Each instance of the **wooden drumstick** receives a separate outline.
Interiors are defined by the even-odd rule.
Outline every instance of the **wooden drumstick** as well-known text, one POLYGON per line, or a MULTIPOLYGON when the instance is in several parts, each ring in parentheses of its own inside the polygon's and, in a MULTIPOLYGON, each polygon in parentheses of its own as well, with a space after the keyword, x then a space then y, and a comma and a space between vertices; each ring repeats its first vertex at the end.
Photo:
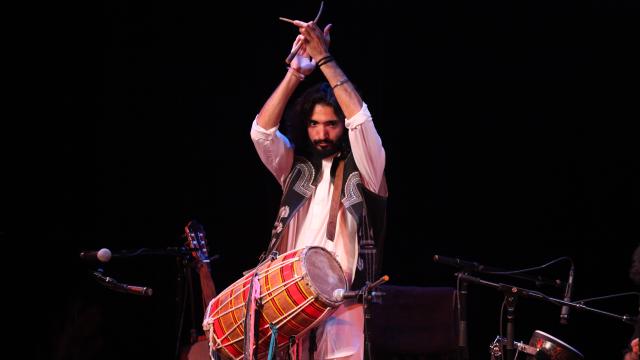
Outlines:
POLYGON ((288 22, 295 25, 295 21, 287 18, 281 17, 279 17, 279 21, 280 20, 287 22, 288 22))
MULTIPOLYGON (((296 56, 300 49, 302 45, 302 41, 298 43, 287 57, 285 60, 285 64, 290 64, 294 57, 296 56)), ((323 10, 323 6, 324 2, 323 0, 320 5, 320 8, 314 21, 316 24, 323 10)), ((280 17, 281 20, 293 23, 293 21, 292 20, 280 17)))

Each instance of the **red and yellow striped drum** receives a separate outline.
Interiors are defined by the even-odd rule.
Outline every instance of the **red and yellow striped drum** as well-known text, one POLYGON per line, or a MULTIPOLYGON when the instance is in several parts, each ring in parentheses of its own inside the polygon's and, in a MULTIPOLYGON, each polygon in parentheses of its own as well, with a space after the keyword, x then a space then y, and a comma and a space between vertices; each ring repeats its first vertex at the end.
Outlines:
MULTIPOLYGON (((277 347, 282 348, 288 344, 290 337, 302 335, 330 315, 341 302, 335 299, 333 295, 336 289, 347 289, 347 282, 340 265, 335 257, 323 247, 306 247, 285 253, 260 265, 257 269, 260 288, 260 309, 256 318, 258 333, 256 340, 259 359, 267 356, 271 334, 270 323, 277 327, 277 347)), ((204 329, 208 331, 211 349, 231 359, 243 359, 243 350, 245 307, 254 271, 252 271, 226 289, 210 302, 207 308, 203 324, 204 329)))

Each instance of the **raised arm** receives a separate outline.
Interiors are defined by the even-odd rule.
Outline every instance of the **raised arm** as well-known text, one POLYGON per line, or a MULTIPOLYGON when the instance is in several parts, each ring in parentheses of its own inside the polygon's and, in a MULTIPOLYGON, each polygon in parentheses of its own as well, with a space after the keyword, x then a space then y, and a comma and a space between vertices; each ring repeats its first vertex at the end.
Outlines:
POLYGON ((367 107, 352 84, 328 51, 329 45, 329 35, 330 25, 325 28, 323 33, 313 22, 306 23, 299 21, 294 21, 303 36, 306 51, 314 60, 315 65, 320 68, 327 80, 332 87, 337 100, 347 119, 345 124, 349 131, 349 137, 352 151, 355 161, 362 176, 362 182, 368 189, 380 195, 386 196, 386 186, 384 182, 385 152, 367 107))
MULTIPOLYGON (((280 122, 287 104, 296 88, 304 78, 312 72, 315 66, 308 58, 307 54, 302 50, 294 59, 291 63, 287 72, 284 78, 263 106, 260 111, 257 117, 257 122, 259 126, 267 130, 278 126, 280 122)), ((303 36, 298 36, 292 48, 295 48, 299 42, 303 41, 303 36)))
MULTIPOLYGON (((281 121, 284 111, 291 96, 299 84, 315 67, 302 45, 302 49, 293 60, 284 78, 263 106, 257 116, 251 131, 251 138, 262 161, 280 184, 284 183, 293 163, 293 148, 288 139, 277 130, 281 121)), ((304 38, 300 34, 292 46, 296 47, 304 38)))
POLYGON ((362 108, 363 102, 360 96, 337 63, 329 53, 329 35, 330 25, 326 26, 323 33, 314 22, 305 23, 300 21, 295 21, 294 24, 299 27, 300 33, 303 35, 306 52, 315 60, 314 62, 320 69, 333 89, 337 100, 346 117, 350 118, 357 114, 362 108))

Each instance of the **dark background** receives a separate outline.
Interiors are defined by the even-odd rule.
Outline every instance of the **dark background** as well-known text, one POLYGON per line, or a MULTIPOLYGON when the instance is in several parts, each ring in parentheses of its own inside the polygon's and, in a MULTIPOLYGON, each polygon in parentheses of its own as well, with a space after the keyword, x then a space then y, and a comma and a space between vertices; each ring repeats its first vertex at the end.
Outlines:
MULTIPOLYGON (((28 135, 23 147, 34 154, 17 160, 17 182, 7 191, 19 199, 4 219, 2 237, 13 243, 36 243, 39 274, 23 284, 38 293, 14 297, 31 305, 23 325, 38 333, 37 345, 27 348, 37 359, 173 358, 177 334, 176 261, 170 257, 146 257, 107 263, 104 272, 122 282, 153 287, 154 296, 147 298, 112 292, 100 286, 88 274, 97 267, 79 262, 79 251, 105 247, 117 250, 180 246, 183 226, 192 218, 204 224, 212 253, 222 257, 213 264, 213 278, 220 291, 254 265, 267 243, 280 195, 279 187, 257 157, 249 137, 250 123, 286 71, 283 61, 298 30, 277 17, 313 19, 319 2, 182 2, 110 1, 95 8, 77 4, 50 4, 38 31, 39 75, 44 82, 32 90, 44 100, 34 102, 41 125, 23 124, 28 135)), ((636 1, 454 1, 389 1, 327 2, 320 23, 334 23, 331 51, 368 103, 387 152, 387 175, 390 192, 383 270, 395 285, 455 286, 454 268, 432 263, 433 254, 453 256, 507 269, 536 266, 561 256, 571 256, 576 266, 574 299, 638 290, 627 277, 632 253, 639 240, 637 159, 638 79, 637 31, 640 9, 636 1)), ((572 311, 569 325, 560 326, 558 306, 524 299, 517 306, 516 339, 527 341, 536 328, 549 333, 579 349, 589 358, 621 359, 633 327, 601 315, 572 311)), ((487 347, 498 333, 501 293, 472 284, 468 305, 472 359, 489 358, 487 347)), ((638 315, 637 297, 591 302, 592 306, 618 314, 638 315)), ((567 279, 568 263, 562 261, 541 273, 553 278, 567 279)), ((549 296, 562 297, 562 289, 539 288, 549 296)), ((306 79, 301 89, 322 79, 318 72, 306 79)), ((503 278, 490 278, 529 287, 534 284, 503 278)))

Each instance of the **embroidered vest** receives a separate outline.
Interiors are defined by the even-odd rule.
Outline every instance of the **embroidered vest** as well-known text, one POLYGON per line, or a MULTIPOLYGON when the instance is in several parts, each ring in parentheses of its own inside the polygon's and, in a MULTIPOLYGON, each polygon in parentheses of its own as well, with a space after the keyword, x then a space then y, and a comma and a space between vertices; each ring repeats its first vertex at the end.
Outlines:
MULTIPOLYGON (((382 196, 368 190, 362 183, 353 155, 349 153, 344 159, 345 163, 343 179, 341 186, 341 202, 349 215, 355 219, 357 226, 358 257, 355 277, 351 288, 359 288, 367 282, 374 282, 380 270, 383 243, 386 225, 386 195, 382 196)), ((269 255, 274 251, 282 252, 286 251, 286 243, 283 239, 288 224, 305 202, 309 200, 316 188, 319 178, 319 166, 314 166, 311 161, 303 157, 296 157, 291 170, 284 184, 280 208, 273 228, 269 247, 265 255, 269 255)), ((386 194, 386 183, 383 177, 380 193, 386 194)), ((337 166, 338 156, 332 165, 332 171, 337 166)))

